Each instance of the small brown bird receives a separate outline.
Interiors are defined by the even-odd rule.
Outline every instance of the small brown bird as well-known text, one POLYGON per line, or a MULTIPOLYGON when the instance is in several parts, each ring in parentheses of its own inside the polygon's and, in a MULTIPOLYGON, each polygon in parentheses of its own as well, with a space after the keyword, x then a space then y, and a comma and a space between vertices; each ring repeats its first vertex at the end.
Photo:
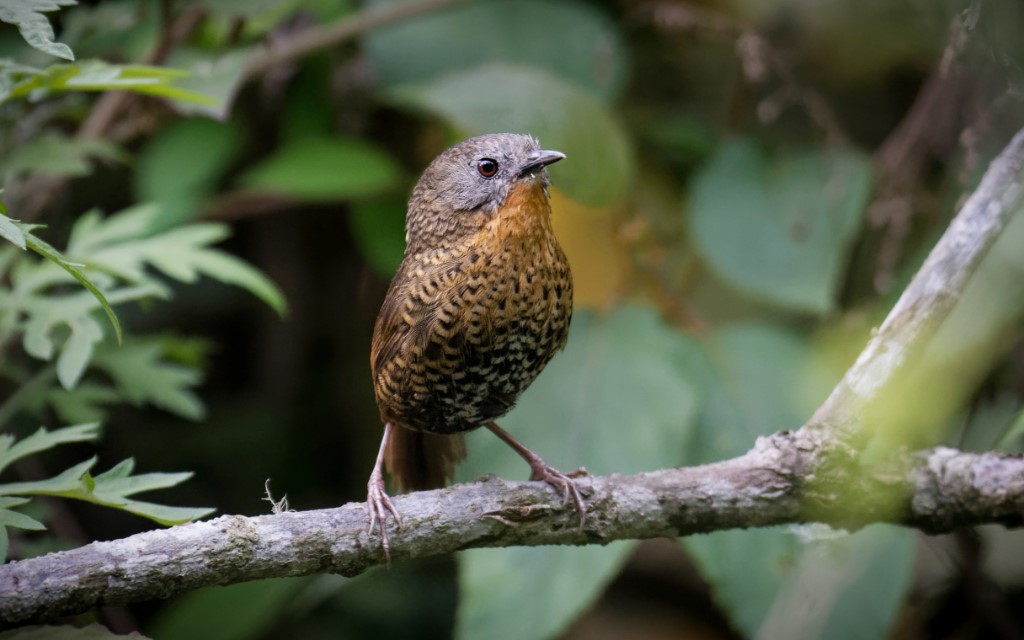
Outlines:
POLYGON ((531 136, 505 133, 473 137, 446 150, 428 166, 413 191, 407 209, 405 253, 378 316, 371 346, 371 366, 376 397, 384 427, 380 450, 368 483, 369 529, 379 528, 386 557, 390 555, 386 513, 390 512, 400 526, 400 517, 385 490, 381 465, 385 465, 401 490, 439 488, 452 478, 454 465, 466 455, 462 433, 485 425, 530 464, 532 480, 545 480, 574 502, 583 523, 584 502, 571 478, 586 471, 563 475, 493 422, 507 413, 567 339, 572 312, 572 279, 567 259, 553 233, 546 166, 566 157, 560 152, 543 150, 531 136))

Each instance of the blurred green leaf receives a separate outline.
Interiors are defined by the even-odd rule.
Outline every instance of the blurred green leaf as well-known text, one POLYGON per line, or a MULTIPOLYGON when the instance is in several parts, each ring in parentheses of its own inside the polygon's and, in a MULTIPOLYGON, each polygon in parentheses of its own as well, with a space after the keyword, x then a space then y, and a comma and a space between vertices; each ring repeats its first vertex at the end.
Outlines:
POLYGON ((105 406, 113 404, 121 400, 122 396, 113 388, 109 386, 86 381, 79 384, 72 390, 59 388, 50 390, 42 400, 50 405, 63 422, 85 422, 102 420, 108 415, 105 406))
POLYGON ((155 46, 160 35, 161 21, 154 18, 157 8, 134 4, 134 10, 127 10, 127 4, 116 1, 82 3, 60 13, 61 39, 69 44, 79 58, 134 60, 142 59, 155 46))
POLYGON ((68 60, 74 60, 74 54, 68 46, 54 41, 55 35, 52 27, 43 12, 55 11, 63 7, 76 4, 76 0, 0 0, 0 20, 17 26, 22 36, 29 45, 45 53, 68 60))
POLYGON ((404 254, 405 244, 405 222, 406 204, 401 201, 372 201, 358 203, 353 207, 349 220, 351 229, 361 251, 374 268, 382 275, 388 277, 394 274, 404 254))
POLYGON ((154 228, 163 221, 160 208, 151 203, 136 206, 105 218, 97 212, 90 212, 79 218, 69 240, 68 254, 82 257, 90 266, 131 282, 148 282, 152 280, 146 273, 147 265, 157 269, 166 275, 182 282, 194 282, 202 275, 225 283, 240 286, 258 297, 280 314, 286 313, 286 301, 276 286, 255 269, 237 258, 209 246, 227 237, 231 231, 226 225, 206 223, 192 224, 154 233, 154 228))
POLYGON ((139 200, 158 202, 161 207, 161 225, 170 226, 197 215, 203 200, 212 194, 217 183, 237 156, 244 141, 241 129, 236 122, 222 123, 204 118, 187 118, 169 125, 153 136, 138 155, 135 176, 135 191, 139 200))
POLYGON ((4 238, 16 246, 23 250, 27 249, 25 236, 19 226, 4 213, 0 211, 0 237, 4 238))
POLYGON ((329 100, 325 100, 325 94, 332 91, 331 85, 333 70, 331 59, 320 56, 315 56, 305 61, 290 85, 280 124, 280 136, 282 140, 292 143, 304 138, 331 138, 333 125, 337 115, 334 104, 329 100))
MULTIPOLYGON (((541 0, 520 0, 516 2, 482 2, 430 14, 372 30, 363 38, 364 47, 384 86, 429 80, 454 71, 464 71, 482 63, 501 62, 523 65, 545 70, 590 92, 606 102, 613 102, 625 84, 629 58, 615 24, 599 9, 580 2, 541 0)), ((371 5, 393 4, 394 0, 375 0, 371 5)))
POLYGON ((913 531, 889 525, 875 525, 852 534, 840 534, 832 540, 813 543, 794 566, 764 622, 757 631, 757 637, 798 640, 822 638, 850 640, 892 637, 892 626, 911 582, 916 556, 917 537, 913 531))
MULTIPOLYGON (((693 347, 686 337, 662 323, 654 310, 631 305, 602 316, 590 313, 576 313, 566 352, 555 357, 535 383, 528 388, 517 408, 499 423, 551 464, 567 472, 583 464, 596 475, 614 472, 628 473, 680 465, 696 418, 698 398, 686 374, 684 359, 693 347)), ((602 548, 480 549, 460 553, 460 594, 457 628, 459 637, 520 638, 553 637, 565 629, 602 591, 633 546, 625 542, 602 548)), ((490 472, 506 478, 524 478, 529 469, 513 451, 484 429, 469 435, 472 454, 456 474, 464 481, 490 472)))
POLYGON ((840 377, 841 370, 825 369, 810 349, 806 337, 783 325, 750 323, 726 326, 714 331, 702 341, 700 350, 692 352, 685 361, 703 402, 694 442, 688 453, 688 464, 702 464, 739 455, 747 451, 758 436, 798 427, 805 422, 840 377))
MULTIPOLYGON (((806 339, 795 332, 774 325, 737 325, 717 330, 705 339, 700 352, 691 352, 685 362, 703 400, 702 411, 693 443, 689 451, 689 464, 699 464, 740 455, 750 448, 756 437, 799 426, 823 397, 832 383, 814 364, 806 339), (820 388, 808 391, 807 377, 816 381, 820 388)), ((750 636, 758 627, 775 599, 777 592, 801 551, 801 546, 792 533, 782 527, 756 530, 726 531, 685 538, 683 542, 711 587, 715 598, 745 635, 750 636)))
POLYGON ((179 112, 189 115, 203 115, 219 120, 226 120, 234 98, 244 79, 244 71, 253 49, 246 47, 234 49, 213 56, 209 50, 181 47, 172 53, 167 62, 169 66, 185 69, 189 73, 175 82, 176 86, 189 93, 205 96, 209 100, 199 101, 186 98, 174 98, 174 105, 179 112))
POLYGON ((798 540, 787 528, 772 528, 722 531, 686 538, 682 541, 699 568, 701 577, 711 585, 713 598, 726 613, 728 618, 740 631, 741 637, 752 637, 763 621, 802 550, 798 540))
MULTIPOLYGON (((92 296, 77 292, 56 293, 49 288, 66 282, 67 278, 59 269, 46 263, 18 262, 11 275, 12 291, 8 306, 19 313, 15 328, 23 332, 22 341, 27 354, 48 361, 59 347, 56 374, 66 390, 76 386, 90 361, 94 346, 103 339, 102 329, 90 314, 100 305, 110 316, 119 340, 122 335, 110 305, 157 296, 167 296, 169 290, 146 270, 150 266, 179 281, 192 282, 202 275, 245 288, 262 299, 280 314, 285 312, 286 304, 280 291, 263 275, 242 261, 209 246, 227 236, 228 226, 213 224, 194 224, 159 232, 154 230, 161 218, 158 206, 136 206, 103 219, 98 212, 88 212, 76 221, 69 240, 68 254, 89 265, 106 294, 86 279, 77 263, 73 263, 30 233, 28 225, 19 226, 28 247, 36 249, 86 285, 92 296)), ((176 379, 165 388, 165 395, 153 393, 145 400, 195 419, 201 415, 200 404, 190 393, 184 394, 183 388, 195 384, 194 371, 186 374, 178 366, 164 371, 176 379)), ((165 376, 155 376, 163 384, 173 381, 165 376)), ((138 403, 144 399, 132 394, 129 399, 138 403)))
POLYGON ((214 102, 210 97, 184 89, 176 85, 177 80, 187 75, 185 71, 142 65, 116 65, 97 60, 85 61, 74 64, 52 65, 44 69, 37 69, 0 59, 0 75, 9 79, 0 88, 0 102, 15 98, 23 98, 34 92, 45 91, 94 91, 123 90, 161 97, 210 104, 214 102))
POLYGON ((691 221, 694 241, 709 265, 730 284, 748 296, 800 312, 822 314, 832 310, 848 253, 856 236, 871 189, 871 161, 853 149, 782 154, 771 160, 749 140, 736 140, 725 144, 693 180, 691 221))
POLYGON ((631 541, 617 541, 605 546, 560 547, 556 546, 466 550, 459 554, 459 599, 456 637, 463 639, 488 638, 494 640, 517 640, 523 638, 558 638, 567 628, 604 590, 635 546, 631 541))
POLYGON ((608 108, 590 93, 540 69, 496 63, 491 63, 447 75, 425 83, 395 87, 389 93, 397 103, 419 108, 446 118, 465 136, 504 131, 533 134, 545 148, 559 150, 568 158, 549 169, 555 187, 573 199, 590 206, 601 207, 619 204, 626 198, 635 168, 629 141, 621 125, 608 108))
POLYGON ((102 328, 90 316, 84 315, 71 320, 68 324, 71 330, 71 334, 65 342, 58 358, 56 368, 58 379, 65 389, 71 389, 76 385, 84 372, 92 356, 94 344, 102 339, 103 335, 102 328))
POLYGON ((241 183, 249 188, 274 192, 304 200, 340 200, 361 198, 381 193, 398 185, 401 171, 391 158, 377 148, 357 139, 337 138, 303 138, 289 144, 270 157, 253 167, 241 177, 241 183))
POLYGON ((287 301, 277 286, 259 271, 243 261, 229 254, 213 249, 195 253, 191 266, 195 271, 224 283, 241 287, 256 296, 281 316, 287 315, 288 310, 287 301))
POLYGON ((983 452, 997 449, 1009 439, 1013 439, 1014 424, 1022 414, 1022 406, 1015 394, 1005 393, 998 396, 980 399, 971 410, 958 440, 950 444, 964 451, 983 452))
POLYGON ((1024 438, 1024 411, 1021 411, 1000 440, 998 444, 998 449, 1005 452, 1016 453, 1021 453, 1021 444, 1019 441, 1024 438))
POLYGON ((123 163, 128 160, 128 155, 116 145, 106 140, 93 138, 80 139, 67 137, 50 131, 32 139, 9 155, 0 166, 0 172, 7 174, 15 174, 25 172, 36 172, 49 175, 58 175, 78 177, 88 175, 91 171, 90 159, 94 158, 117 161, 123 163))
MULTIPOLYGON (((885 636, 907 585, 913 560, 913 534, 892 529, 869 530, 850 536, 841 533, 838 543, 816 541, 805 545, 793 528, 778 528, 720 532, 683 539, 718 602, 744 636, 868 638, 885 636), (851 622, 865 611, 871 611, 871 628, 851 622), (808 609, 809 593, 827 601, 808 609), (825 632, 807 620, 809 610, 816 624, 828 626, 825 632), (797 625, 808 633, 800 636, 787 625, 797 625), (815 582, 827 573, 829 584, 815 582)), ((705 351, 686 360, 704 403, 691 464, 742 455, 758 436, 801 425, 824 398, 842 372, 825 368, 800 334, 772 325, 741 325, 716 330, 704 342, 705 351)))
POLYGON ((200 420, 206 415, 203 403, 192 390, 203 379, 200 370, 167 361, 164 344, 159 340, 140 338, 129 338, 121 346, 101 345, 97 348, 93 361, 94 366, 105 372, 115 383, 121 397, 138 407, 147 403, 188 419, 200 420))
POLYGON ((191 640, 197 638, 216 638, 220 640, 246 640, 264 637, 268 628, 272 627, 292 600, 298 590, 309 582, 311 578, 283 578, 248 582, 198 590, 182 595, 162 610, 148 628, 152 637, 164 640, 191 640))

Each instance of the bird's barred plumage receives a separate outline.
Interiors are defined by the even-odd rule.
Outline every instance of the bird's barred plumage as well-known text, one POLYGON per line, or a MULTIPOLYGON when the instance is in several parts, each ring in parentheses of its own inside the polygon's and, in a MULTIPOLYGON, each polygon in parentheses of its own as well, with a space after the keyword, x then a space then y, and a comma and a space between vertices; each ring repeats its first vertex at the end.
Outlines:
POLYGON ((471 430, 507 413, 521 394, 566 341, 572 310, 572 281, 566 257, 550 229, 550 210, 546 195, 528 193, 518 196, 519 190, 544 189, 540 184, 525 184, 509 193, 511 202, 474 234, 442 247, 406 255, 390 287, 376 325, 373 347, 373 366, 375 389, 383 420, 408 429, 447 434, 471 430))
POLYGON ((556 240, 552 226, 546 166, 564 157, 561 153, 542 150, 534 138, 516 134, 492 134, 466 140, 441 153, 424 172, 410 198, 406 222, 406 251, 377 318, 371 349, 371 365, 377 402, 385 427, 382 446, 367 486, 371 527, 378 527, 386 555, 389 547, 385 518, 399 516, 385 490, 382 469, 386 466, 402 490, 440 487, 451 477, 453 466, 464 454, 461 433, 486 425, 530 464, 532 478, 548 482, 575 503, 582 523, 586 506, 571 477, 552 468, 493 421, 507 413, 567 339, 572 313, 572 279, 566 256, 556 240))

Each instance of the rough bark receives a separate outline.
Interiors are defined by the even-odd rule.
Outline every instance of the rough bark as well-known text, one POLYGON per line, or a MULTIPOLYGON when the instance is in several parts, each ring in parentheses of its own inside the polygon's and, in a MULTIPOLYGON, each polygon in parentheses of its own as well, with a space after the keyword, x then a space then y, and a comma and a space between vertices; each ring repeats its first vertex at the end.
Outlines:
MULTIPOLYGON (((735 459, 697 467, 664 470, 628 476, 615 475, 583 479, 589 511, 582 531, 574 509, 541 482, 509 482, 493 477, 444 489, 394 497, 405 524, 390 537, 393 562, 474 547, 605 544, 614 540, 680 536, 726 529, 809 522, 852 526, 875 521, 900 523, 934 533, 966 525, 997 522, 1016 527, 1024 515, 1024 457, 973 454, 942 448, 909 455, 870 475, 852 467, 834 481, 877 497, 881 491, 895 495, 902 507, 885 511, 872 507, 858 514, 832 504, 833 492, 814 489, 807 472, 822 465, 822 451, 806 449, 800 432, 763 437, 749 453, 735 459)), ((352 576, 384 561, 378 537, 368 535, 365 504, 353 503, 334 509, 249 517, 233 515, 146 533, 13 563, 0 569, 0 621, 7 624, 46 619, 102 605, 165 597, 201 587, 236 583, 255 579, 331 572, 352 576)), ((864 505, 893 504, 887 500, 864 501, 864 505)))

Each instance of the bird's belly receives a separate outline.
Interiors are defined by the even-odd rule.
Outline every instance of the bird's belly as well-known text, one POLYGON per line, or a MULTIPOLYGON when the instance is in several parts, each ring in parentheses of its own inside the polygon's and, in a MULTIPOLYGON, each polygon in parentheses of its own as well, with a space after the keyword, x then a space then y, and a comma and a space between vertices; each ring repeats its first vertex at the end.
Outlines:
MULTIPOLYGON (((454 433, 474 429, 507 413, 552 357, 565 344, 572 307, 562 302, 504 319, 492 317, 492 323, 476 336, 454 335, 447 342, 455 347, 447 352, 448 357, 437 359, 425 358, 420 361, 420 374, 400 391, 401 397, 390 403, 392 407, 401 409, 400 423, 409 428, 439 433, 454 433)), ((507 308, 516 307, 515 302, 511 300, 506 303, 507 308)))

